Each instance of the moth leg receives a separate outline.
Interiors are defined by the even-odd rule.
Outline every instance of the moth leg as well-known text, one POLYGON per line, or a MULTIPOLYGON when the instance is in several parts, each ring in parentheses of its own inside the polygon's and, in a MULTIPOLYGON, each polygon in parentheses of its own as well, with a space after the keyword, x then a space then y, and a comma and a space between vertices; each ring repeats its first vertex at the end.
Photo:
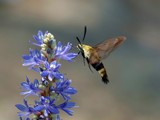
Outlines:
POLYGON ((93 72, 90 65, 89 60, 90 59, 86 58, 88 65, 89 68, 91 72, 93 72))

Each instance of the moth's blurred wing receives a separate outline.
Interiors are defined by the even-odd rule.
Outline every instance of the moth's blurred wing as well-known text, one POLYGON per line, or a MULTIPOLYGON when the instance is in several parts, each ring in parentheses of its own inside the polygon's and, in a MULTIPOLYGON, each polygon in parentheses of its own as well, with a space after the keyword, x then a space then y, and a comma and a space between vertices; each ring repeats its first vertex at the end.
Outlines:
POLYGON ((101 60, 102 59, 106 57, 108 57, 109 54, 120 45, 126 40, 126 37, 122 36, 121 36, 107 40, 105 40, 105 41, 101 43, 96 45, 96 46, 93 47, 97 52, 101 60))

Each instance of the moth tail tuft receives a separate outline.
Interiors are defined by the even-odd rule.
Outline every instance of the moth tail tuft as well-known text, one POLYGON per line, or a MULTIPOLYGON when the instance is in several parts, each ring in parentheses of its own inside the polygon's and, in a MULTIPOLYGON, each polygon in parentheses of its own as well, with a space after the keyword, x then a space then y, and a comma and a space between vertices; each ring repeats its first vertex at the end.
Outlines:
POLYGON ((107 74, 106 74, 102 77, 102 81, 106 84, 110 83, 109 82, 109 80, 107 74))

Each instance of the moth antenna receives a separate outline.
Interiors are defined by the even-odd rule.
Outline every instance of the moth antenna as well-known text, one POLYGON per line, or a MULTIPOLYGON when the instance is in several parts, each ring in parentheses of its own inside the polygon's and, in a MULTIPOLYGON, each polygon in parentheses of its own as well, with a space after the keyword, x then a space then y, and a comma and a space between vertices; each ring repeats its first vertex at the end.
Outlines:
POLYGON ((83 42, 84 40, 86 35, 87 29, 87 27, 85 26, 84 31, 83 42))
POLYGON ((80 45, 81 45, 81 42, 79 38, 77 36, 76 38, 80 45))

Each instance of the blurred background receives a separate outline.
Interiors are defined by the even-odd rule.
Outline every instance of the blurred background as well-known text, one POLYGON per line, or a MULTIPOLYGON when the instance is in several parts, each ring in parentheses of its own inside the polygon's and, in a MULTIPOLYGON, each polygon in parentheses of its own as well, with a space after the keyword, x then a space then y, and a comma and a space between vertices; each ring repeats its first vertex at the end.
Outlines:
POLYGON ((0 72, 0 114, 1 120, 18 120, 17 114, 18 110, 13 106, 18 103, 23 103, 23 97, 19 95, 20 89, 20 83, 25 80, 26 75, 33 81, 34 78, 40 79, 39 73, 28 71, 28 67, 22 67, 22 54, 28 54, 28 49, 36 46, 30 45, 29 40, 33 40, 33 34, 37 34, 38 30, 46 31, 47 30, 55 35, 56 41, 61 41, 65 44, 70 41, 73 45, 73 51, 76 52, 78 51, 75 46, 77 45, 76 36, 82 38, 85 24, 88 29, 85 44, 94 45, 106 39, 121 35, 125 35, 127 39, 124 44, 112 53, 108 58, 103 60, 103 62, 108 72, 110 83, 107 85, 103 84, 99 75, 94 69, 91 73, 88 67, 83 65, 82 57, 78 56, 73 63, 63 62, 62 63, 61 71, 66 74, 67 77, 72 79, 72 84, 79 92, 71 99, 79 105, 79 107, 74 109, 75 112, 73 117, 71 117, 62 112, 61 115, 64 120, 145 120, 159 120, 160 116, 160 35, 160 0, 96 0, 25 0, 0 0, 0 72))

